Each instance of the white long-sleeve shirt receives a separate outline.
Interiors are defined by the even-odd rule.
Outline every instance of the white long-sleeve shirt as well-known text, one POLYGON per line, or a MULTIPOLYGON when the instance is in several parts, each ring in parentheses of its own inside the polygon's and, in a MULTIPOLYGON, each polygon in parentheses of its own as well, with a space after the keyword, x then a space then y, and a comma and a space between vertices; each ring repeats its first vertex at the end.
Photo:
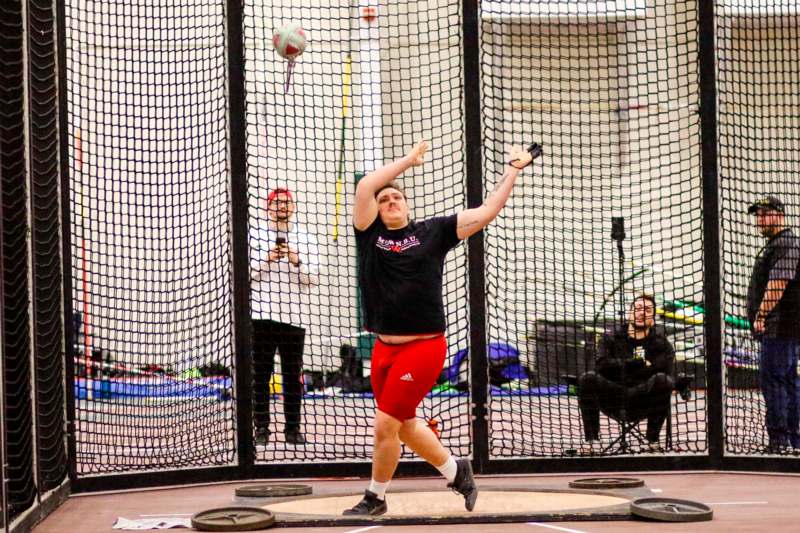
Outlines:
POLYGON ((290 223, 288 231, 277 231, 274 222, 263 220, 260 226, 252 230, 250 234, 251 266, 251 315, 253 319, 266 319, 302 327, 309 323, 309 296, 311 288, 319 282, 319 271, 318 264, 319 252, 316 238, 298 224, 290 223), (301 262, 299 266, 292 265, 287 256, 272 262, 268 261, 269 253, 275 246, 277 237, 283 237, 289 246, 296 250, 301 262))

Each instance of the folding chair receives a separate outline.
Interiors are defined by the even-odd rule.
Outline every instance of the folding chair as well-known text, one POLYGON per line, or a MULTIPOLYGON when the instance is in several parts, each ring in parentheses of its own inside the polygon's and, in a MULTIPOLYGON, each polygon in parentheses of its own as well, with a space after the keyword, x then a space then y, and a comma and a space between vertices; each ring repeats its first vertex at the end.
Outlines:
MULTIPOLYGON (((600 451, 603 455, 607 454, 613 450, 624 455, 630 449, 632 440, 641 445, 648 445, 649 441, 639 428, 639 424, 648 418, 648 413, 646 409, 630 409, 626 403, 628 399, 623 399, 623 403, 618 410, 612 407, 600 405, 599 409, 601 413, 618 424, 620 433, 600 451)), ((679 374, 675 377, 672 392, 677 391, 684 402, 690 399, 690 388, 691 379, 683 374, 679 374)), ((673 394, 669 398, 664 425, 666 447, 671 450, 672 444, 672 410, 673 394)), ((573 375, 563 376, 564 381, 578 392, 578 377, 573 375)))
MULTIPOLYGON (((617 422, 619 429, 619 435, 602 449, 604 455, 618 446, 619 453, 625 453, 629 450, 631 437, 640 445, 645 445, 649 444, 645 435, 640 431, 639 426, 640 422, 647 419, 646 413, 641 417, 636 417, 633 419, 627 419, 627 411, 624 407, 617 412, 612 412, 601 407, 599 411, 608 418, 617 422)), ((670 419, 671 409, 668 409, 666 421, 670 419)), ((667 425, 667 436, 671 428, 667 425)))

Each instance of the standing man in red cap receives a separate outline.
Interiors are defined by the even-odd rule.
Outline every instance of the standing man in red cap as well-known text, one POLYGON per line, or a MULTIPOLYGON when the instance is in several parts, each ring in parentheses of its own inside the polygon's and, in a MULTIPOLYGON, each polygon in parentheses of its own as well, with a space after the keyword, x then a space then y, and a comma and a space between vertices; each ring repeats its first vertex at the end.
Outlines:
POLYGON ((757 255, 749 283, 747 299, 747 311, 754 335, 761 343, 759 379, 766 406, 766 427, 769 441, 767 453, 781 453, 789 448, 800 449, 800 401, 798 401, 797 372, 798 357, 800 353, 800 241, 786 225, 784 204, 777 196, 766 196, 750 205, 747 212, 755 216, 755 225, 767 242, 757 255))
POLYGON ((300 375, 302 367, 305 332, 303 325, 308 319, 308 297, 311 287, 318 283, 317 240, 303 228, 292 220, 296 205, 289 189, 281 187, 270 191, 266 204, 267 217, 251 234, 251 289, 253 333, 254 401, 255 441, 258 446, 268 444, 270 437, 270 405, 269 383, 274 370, 275 351, 280 353, 282 371, 285 421, 284 431, 285 443, 293 445, 303 445, 306 441, 300 428, 302 389, 300 375))

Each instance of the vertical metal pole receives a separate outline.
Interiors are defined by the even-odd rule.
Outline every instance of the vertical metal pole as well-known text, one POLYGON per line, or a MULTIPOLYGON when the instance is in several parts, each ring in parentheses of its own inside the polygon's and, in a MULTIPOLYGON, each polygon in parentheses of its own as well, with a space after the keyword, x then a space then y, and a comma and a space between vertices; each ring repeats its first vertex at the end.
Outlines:
MULTIPOLYGON (((473 467, 478 472, 484 471, 489 458, 488 405, 488 371, 486 329, 486 297, 484 232, 480 231, 468 240, 470 327, 471 410, 472 417, 473 467)), ((478 0, 463 0, 462 9, 464 105, 465 115, 465 139, 467 203, 469 208, 481 205, 483 200, 482 141, 481 125, 479 12, 478 0)))
MULTIPOLYGON (((372 0, 358 0, 358 19, 354 28, 351 20, 350 37, 350 46, 356 41, 358 49, 357 60, 354 64, 359 83, 355 88, 353 106, 356 110, 355 94, 359 94, 360 105, 354 115, 359 117, 362 145, 360 153, 356 154, 356 163, 355 184, 365 175, 382 165, 384 156, 383 109, 381 89, 381 35, 380 28, 381 24, 380 5, 372 0), (374 8, 372 20, 362 17, 363 9, 374 8)), ((376 339, 374 334, 357 336, 357 351, 359 359, 371 364, 371 355, 376 339)), ((363 310, 361 306, 360 288, 357 292, 357 329, 360 334, 363 326, 363 310)), ((360 262, 357 262, 357 277, 361 267, 360 262)), ((341 157, 344 162, 344 142, 341 157)))
POLYGON ((70 480, 74 483, 77 478, 77 462, 75 424, 75 335, 73 319, 73 293, 71 201, 70 142, 69 106, 67 73, 66 30, 65 18, 66 14, 64 0, 56 0, 57 55, 59 140, 61 196, 62 279, 63 301, 63 322, 64 332, 65 408, 68 468, 70 480))
POLYGON ((235 351, 237 442, 240 469, 243 477, 250 477, 255 459, 252 425, 252 336, 249 304, 250 300, 248 224, 247 170, 244 55, 243 30, 243 0, 227 0, 228 74, 229 121, 228 126, 230 145, 230 176, 233 278, 233 300, 235 351))
MULTIPOLYGON (((376 18, 369 20, 359 17, 358 37, 358 60, 356 66, 359 76, 360 85, 358 89, 361 103, 358 114, 360 121, 362 133, 362 151, 357 161, 361 166, 361 170, 366 174, 379 167, 383 164, 383 113, 381 87, 381 34, 380 30, 381 16, 375 11, 376 18)), ((372 7, 379 10, 377 3, 370 0, 359 0, 359 13, 363 8, 372 7)), ((351 40, 355 32, 351 29, 351 40)))
POLYGON ((63 439, 63 365, 60 358, 63 351, 63 314, 61 306, 61 264, 50 262, 61 244, 58 229, 60 213, 57 200, 59 192, 58 143, 59 128, 53 128, 53 122, 58 119, 56 37, 54 4, 27 0, 27 80, 29 87, 26 100, 28 104, 29 179, 31 280, 32 322, 32 377, 34 429, 36 441, 36 481, 39 497, 62 484, 67 465, 66 451, 63 439))
MULTIPOLYGON (((2 531, 9 531, 8 492, 9 485, 8 472, 8 458, 5 407, 6 409, 5 373, 4 362, 5 358, 4 349, 4 343, 0 341, 0 485, 2 511, 2 531)), ((4 283, 3 274, 4 270, 3 243, 3 226, 2 205, 0 205, 0 339, 5 338, 4 294, 3 296, 4 283)), ((0 148, 0 168, 2 168, 3 152, 0 148)))
POLYGON ((703 214, 705 334, 705 356, 707 368, 707 411, 710 466, 715 469, 721 469, 724 451, 722 350, 721 270, 719 186, 717 144, 717 111, 714 0, 702 0, 698 5, 699 39, 698 57, 700 84, 700 105, 701 151, 703 194, 703 214))

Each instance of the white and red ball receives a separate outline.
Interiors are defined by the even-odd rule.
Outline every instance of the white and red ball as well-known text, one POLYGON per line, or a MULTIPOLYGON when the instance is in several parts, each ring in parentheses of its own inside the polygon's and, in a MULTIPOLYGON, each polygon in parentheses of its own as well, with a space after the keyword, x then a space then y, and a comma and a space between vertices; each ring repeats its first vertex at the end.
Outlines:
POLYGON ((296 23, 290 23, 275 31, 273 38, 273 45, 278 54, 284 58, 289 60, 293 60, 305 51, 307 42, 304 30, 296 23))

